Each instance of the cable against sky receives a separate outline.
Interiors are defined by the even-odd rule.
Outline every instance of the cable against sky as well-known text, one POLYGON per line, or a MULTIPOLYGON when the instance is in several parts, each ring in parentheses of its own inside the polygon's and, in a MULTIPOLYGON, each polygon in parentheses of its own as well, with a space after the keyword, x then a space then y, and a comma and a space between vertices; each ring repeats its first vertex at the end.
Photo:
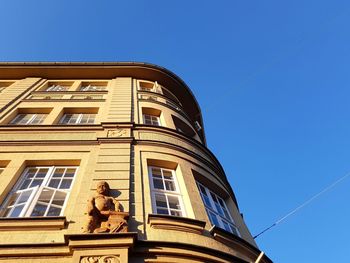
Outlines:
POLYGON ((304 207, 323 194, 333 188, 338 184, 346 179, 346 178, 350 176, 350 172, 349 172, 343 176, 335 181, 319 192, 294 209, 288 213, 284 216, 279 219, 271 225, 253 237, 255 239, 272 228, 281 223, 289 217, 296 213, 296 212, 300 210, 304 207))

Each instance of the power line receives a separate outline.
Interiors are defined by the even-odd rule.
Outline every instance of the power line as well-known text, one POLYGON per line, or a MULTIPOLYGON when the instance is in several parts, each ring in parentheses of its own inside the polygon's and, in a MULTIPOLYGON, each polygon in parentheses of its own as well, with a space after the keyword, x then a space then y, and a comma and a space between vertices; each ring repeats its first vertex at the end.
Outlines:
POLYGON ((294 209, 288 213, 284 216, 279 219, 271 225, 270 226, 266 228, 258 234, 254 236, 254 240, 255 239, 272 228, 284 221, 289 217, 294 214, 299 210, 301 209, 310 203, 321 195, 328 191, 334 187, 339 183, 345 179, 350 176, 350 172, 341 177, 316 194, 294 209))

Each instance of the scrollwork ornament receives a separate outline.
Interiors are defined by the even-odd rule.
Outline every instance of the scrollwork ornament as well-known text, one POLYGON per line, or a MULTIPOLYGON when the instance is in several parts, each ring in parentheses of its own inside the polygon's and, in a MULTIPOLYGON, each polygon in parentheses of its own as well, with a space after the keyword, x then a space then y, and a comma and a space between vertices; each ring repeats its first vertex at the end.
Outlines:
POLYGON ((120 263, 119 257, 114 255, 107 255, 105 256, 88 256, 81 258, 80 263, 120 263))

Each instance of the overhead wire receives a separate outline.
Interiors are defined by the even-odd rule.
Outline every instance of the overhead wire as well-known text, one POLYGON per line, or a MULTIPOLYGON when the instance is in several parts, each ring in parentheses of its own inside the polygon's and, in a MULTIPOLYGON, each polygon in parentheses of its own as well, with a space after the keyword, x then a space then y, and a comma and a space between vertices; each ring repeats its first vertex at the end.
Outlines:
POLYGON ((295 208, 285 215, 276 221, 271 225, 269 226, 253 237, 255 239, 269 230, 274 227, 286 220, 286 219, 294 214, 298 211, 305 207, 307 205, 326 192, 333 188, 338 184, 343 181, 348 177, 350 176, 350 172, 349 172, 343 176, 332 183, 319 192, 314 195, 310 198, 308 199, 300 205, 295 208))

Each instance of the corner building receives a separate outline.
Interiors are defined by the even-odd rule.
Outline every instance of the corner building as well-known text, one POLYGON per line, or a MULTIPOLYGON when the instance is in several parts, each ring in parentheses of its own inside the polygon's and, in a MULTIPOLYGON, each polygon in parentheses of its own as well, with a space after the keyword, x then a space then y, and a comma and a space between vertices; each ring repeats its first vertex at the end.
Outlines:
POLYGON ((37 263, 96 262, 122 263, 155 262, 255 262, 259 257, 259 262, 272 262, 257 247, 239 211, 236 199, 221 165, 207 147, 200 108, 195 98, 185 83, 173 73, 158 66, 142 63, 0 63, 0 253, 0 262, 33 262, 37 263), (101 180, 110 185, 110 195, 119 201, 122 213, 129 214, 127 231, 114 233, 83 233, 87 218, 87 203, 101 180))

